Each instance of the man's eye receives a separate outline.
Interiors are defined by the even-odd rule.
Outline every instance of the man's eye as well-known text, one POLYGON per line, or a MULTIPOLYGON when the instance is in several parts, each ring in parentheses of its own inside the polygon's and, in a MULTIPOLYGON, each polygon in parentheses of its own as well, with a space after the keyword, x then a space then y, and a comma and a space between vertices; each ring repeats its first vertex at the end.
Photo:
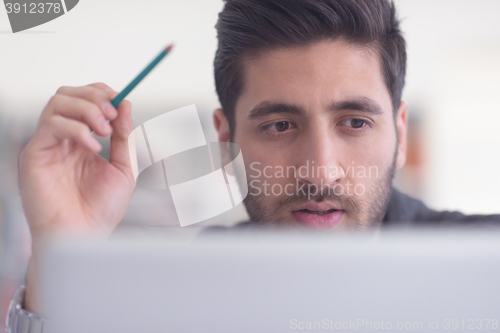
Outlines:
POLYGON ((354 129, 359 129, 365 127, 366 125, 370 125, 365 120, 361 119, 349 119, 342 121, 343 124, 354 129))
POLYGON ((293 127, 292 123, 291 123, 287 121, 280 121, 282 122, 273 123, 269 125, 266 126, 266 130, 267 129, 273 132, 284 132, 288 130, 293 127))

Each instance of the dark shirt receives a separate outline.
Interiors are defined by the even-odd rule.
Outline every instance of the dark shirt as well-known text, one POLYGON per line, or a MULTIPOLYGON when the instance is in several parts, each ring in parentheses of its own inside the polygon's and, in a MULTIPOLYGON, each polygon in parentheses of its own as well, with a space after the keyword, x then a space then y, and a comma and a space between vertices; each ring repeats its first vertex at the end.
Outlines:
POLYGON ((430 209, 421 201, 411 197, 393 188, 391 197, 386 214, 382 223, 383 226, 423 226, 438 225, 442 226, 449 225, 475 225, 479 224, 483 225, 500 226, 500 214, 490 215, 466 215, 457 211, 438 211, 430 209))

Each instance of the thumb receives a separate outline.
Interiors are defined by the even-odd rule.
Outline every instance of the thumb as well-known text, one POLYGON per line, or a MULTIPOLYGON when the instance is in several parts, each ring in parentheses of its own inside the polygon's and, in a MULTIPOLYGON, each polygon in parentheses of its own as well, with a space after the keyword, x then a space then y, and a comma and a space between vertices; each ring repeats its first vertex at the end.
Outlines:
POLYGON ((130 157, 129 153, 128 138, 130 134, 134 129, 134 125, 131 116, 131 104, 129 101, 123 100, 117 108, 118 116, 112 121, 110 123, 113 129, 113 132, 110 138, 110 163, 124 172, 128 174, 132 175, 132 170, 130 157))

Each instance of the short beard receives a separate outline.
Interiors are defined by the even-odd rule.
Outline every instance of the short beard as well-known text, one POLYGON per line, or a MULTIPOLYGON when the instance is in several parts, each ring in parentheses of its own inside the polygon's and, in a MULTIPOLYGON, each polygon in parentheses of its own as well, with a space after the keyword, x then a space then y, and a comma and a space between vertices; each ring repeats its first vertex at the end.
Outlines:
POLYGON ((284 220, 283 214, 289 211, 300 204, 312 200, 317 202, 326 201, 337 203, 352 216, 358 216, 355 220, 349 222, 346 228, 359 230, 379 226, 382 222, 385 216, 390 200, 392 193, 392 183, 395 175, 398 155, 397 143, 392 163, 386 171, 378 184, 373 187, 370 192, 365 194, 365 198, 371 199, 374 201, 356 199, 351 196, 338 194, 331 190, 318 194, 313 195, 309 192, 310 188, 304 192, 298 191, 293 195, 280 198, 276 204, 270 205, 265 204, 267 200, 266 196, 262 194, 256 196, 249 193, 244 200, 244 204, 251 221, 268 225, 279 226, 288 226, 290 221, 284 220), (363 206, 367 206, 367 213, 365 219, 359 216, 363 206))

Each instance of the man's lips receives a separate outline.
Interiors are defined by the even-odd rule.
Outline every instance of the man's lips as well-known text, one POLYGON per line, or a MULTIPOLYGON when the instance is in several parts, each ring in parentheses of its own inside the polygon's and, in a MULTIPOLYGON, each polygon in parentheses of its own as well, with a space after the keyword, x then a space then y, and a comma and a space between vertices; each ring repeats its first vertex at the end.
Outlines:
POLYGON ((330 202, 324 201, 320 202, 308 202, 298 207, 295 211, 303 210, 316 211, 320 211, 324 212, 330 210, 342 210, 342 208, 341 207, 330 202))
POLYGON ((300 223, 300 224, 309 228, 323 230, 332 228, 338 225, 345 213, 345 211, 329 202, 323 202, 319 203, 314 202, 310 203, 307 203, 299 207, 299 209, 293 211, 292 213, 296 221, 300 223))

